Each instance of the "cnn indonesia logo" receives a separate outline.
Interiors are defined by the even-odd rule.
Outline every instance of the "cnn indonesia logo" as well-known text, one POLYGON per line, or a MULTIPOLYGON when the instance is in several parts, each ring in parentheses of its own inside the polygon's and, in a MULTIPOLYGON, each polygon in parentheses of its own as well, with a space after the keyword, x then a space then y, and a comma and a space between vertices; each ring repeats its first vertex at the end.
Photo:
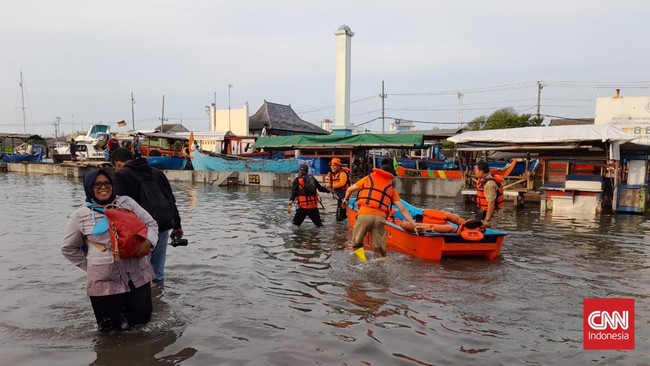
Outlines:
POLYGON ((601 298, 599 299, 584 299, 583 308, 583 349, 588 350, 634 350, 634 299, 612 298, 601 298))

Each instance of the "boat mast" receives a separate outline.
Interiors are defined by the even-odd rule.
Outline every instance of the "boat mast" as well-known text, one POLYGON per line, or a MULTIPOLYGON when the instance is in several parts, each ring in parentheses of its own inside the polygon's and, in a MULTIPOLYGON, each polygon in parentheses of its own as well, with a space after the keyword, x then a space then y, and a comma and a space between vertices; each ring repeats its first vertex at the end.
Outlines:
POLYGON ((22 101, 22 110, 23 120, 24 130, 24 134, 26 134, 26 114, 25 110, 24 93, 24 89, 23 78, 22 69, 20 72, 20 82, 22 101))

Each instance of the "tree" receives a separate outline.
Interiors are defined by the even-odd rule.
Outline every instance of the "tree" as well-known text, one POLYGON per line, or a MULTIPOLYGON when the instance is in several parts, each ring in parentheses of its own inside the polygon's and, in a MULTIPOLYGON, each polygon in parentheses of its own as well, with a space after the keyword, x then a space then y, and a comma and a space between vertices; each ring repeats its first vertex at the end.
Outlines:
POLYGON ((469 130, 481 130, 500 129, 524 127, 535 126, 540 126, 543 121, 542 117, 533 116, 532 114, 519 114, 515 112, 513 108, 503 108, 494 112, 488 116, 480 116, 473 119, 468 125, 469 130))

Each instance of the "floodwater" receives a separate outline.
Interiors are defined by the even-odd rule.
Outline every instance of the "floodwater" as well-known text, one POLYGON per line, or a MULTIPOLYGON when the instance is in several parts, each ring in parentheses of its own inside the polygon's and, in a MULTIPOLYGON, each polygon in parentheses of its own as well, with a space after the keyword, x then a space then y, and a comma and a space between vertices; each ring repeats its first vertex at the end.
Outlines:
MULTIPOLYGON (((85 289, 85 274, 60 255, 62 231, 70 213, 84 201, 81 182, 56 176, 38 176, 9 173, 0 175, 0 365, 338 365, 593 364, 617 365, 650 364, 650 249, 650 222, 642 216, 623 215, 595 218, 540 216, 538 204, 530 204, 522 210, 506 209, 500 226, 508 232, 500 258, 491 262, 479 259, 447 259, 437 264, 390 252, 388 261, 360 264, 345 247, 350 232, 346 225, 335 223, 333 200, 325 196, 324 227, 317 230, 308 219, 300 229, 292 227, 286 209, 289 190, 262 188, 227 188, 204 185, 174 184, 189 247, 168 248, 166 288, 155 292, 153 322, 141 329, 115 334, 99 334, 85 289), (632 351, 582 351, 582 314, 583 298, 630 297, 636 300, 636 349, 632 351)), ((471 215, 452 199, 412 199, 411 203, 471 215)))

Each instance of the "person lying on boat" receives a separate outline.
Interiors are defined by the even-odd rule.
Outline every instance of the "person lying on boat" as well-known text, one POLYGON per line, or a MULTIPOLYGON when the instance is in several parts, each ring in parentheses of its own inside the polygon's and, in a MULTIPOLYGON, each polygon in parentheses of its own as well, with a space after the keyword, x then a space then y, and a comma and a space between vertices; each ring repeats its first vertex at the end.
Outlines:
POLYGON ((477 179, 476 183, 477 195, 476 193, 477 215, 477 219, 482 220, 483 226, 494 229, 498 222, 499 214, 503 207, 504 197, 502 184, 503 178, 499 176, 495 177, 490 174, 490 169, 488 163, 484 161, 479 161, 474 167, 474 173, 477 179))
POLYGON ((297 202, 298 207, 292 221, 293 224, 299 226, 303 223, 304 219, 308 216, 317 227, 323 227, 318 206, 319 200, 318 191, 330 194, 330 190, 322 186, 312 175, 308 174, 308 165, 302 164, 299 169, 298 177, 293 180, 292 187, 292 192, 288 207, 286 212, 290 213, 294 202, 297 202))
POLYGON ((415 222, 406 208, 401 202, 399 194, 392 184, 396 175, 392 164, 381 165, 381 169, 373 169, 372 173, 358 181, 347 189, 342 205, 347 208, 349 198, 353 193, 358 191, 357 197, 358 213, 353 230, 353 246, 355 250, 363 247, 363 240, 367 233, 371 234, 373 248, 381 257, 386 257, 386 235, 385 224, 393 206, 397 207, 402 214, 405 220, 416 226, 415 222))

